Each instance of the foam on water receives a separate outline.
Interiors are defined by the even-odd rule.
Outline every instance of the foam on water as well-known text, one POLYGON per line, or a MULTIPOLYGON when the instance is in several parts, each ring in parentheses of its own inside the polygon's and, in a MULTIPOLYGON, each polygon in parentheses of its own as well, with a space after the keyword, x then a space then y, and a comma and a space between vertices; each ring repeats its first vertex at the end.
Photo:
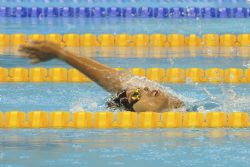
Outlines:
POLYGON ((192 99, 190 102, 187 98, 186 101, 186 105, 190 107, 194 110, 197 111, 203 112, 216 111, 232 112, 245 111, 250 112, 250 107, 249 102, 250 98, 249 94, 246 92, 248 88, 244 88, 241 93, 237 92, 236 90, 238 85, 218 84, 217 87, 218 89, 216 94, 208 89, 210 88, 205 85, 200 84, 196 84, 196 89, 200 89, 206 94, 206 98, 200 98, 192 99))

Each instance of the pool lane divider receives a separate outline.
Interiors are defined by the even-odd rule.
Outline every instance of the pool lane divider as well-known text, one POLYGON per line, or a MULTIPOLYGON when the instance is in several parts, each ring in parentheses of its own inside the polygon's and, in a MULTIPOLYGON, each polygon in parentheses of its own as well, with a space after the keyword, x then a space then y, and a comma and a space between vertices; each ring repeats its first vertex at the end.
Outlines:
POLYGON ((234 46, 246 47, 250 46, 250 34, 246 33, 240 34, 204 34, 201 36, 194 34, 187 35, 181 34, 162 34, 158 33, 154 34, 101 34, 97 35, 88 33, 86 34, 26 34, 18 33, 16 34, 0 34, 0 49, 9 49, 17 47, 24 45, 31 41, 37 41, 35 40, 52 42, 61 46, 66 47, 131 47, 129 46, 138 47, 184 47, 182 46, 191 47, 202 47, 200 46, 215 47, 219 46, 224 47, 236 47, 234 46))
POLYGON ((107 7, 109 8, 101 7, 75 7, 77 8, 69 7, 47 7, 43 8, 37 7, 21 7, 23 6, 16 7, 12 7, 0 6, 0 17, 13 17, 17 18, 34 17, 65 17, 88 18, 90 17, 95 18, 104 18, 102 17, 118 18, 122 17, 127 18, 177 18, 175 19, 182 18, 246 18, 250 17, 250 9, 245 7, 228 8, 224 7, 219 8, 209 7, 205 7, 201 8, 197 7, 190 7, 186 8, 180 7, 174 7, 170 8, 160 7, 152 8, 154 7, 126 7, 122 8, 118 7, 107 7))
POLYGON ((155 112, 143 112, 139 113, 131 112, 116 112, 118 113, 110 112, 83 112, 85 111, 69 113, 71 112, 59 111, 50 112, 40 111, 34 111, 26 113, 19 111, 10 111, 4 113, 0 112, 0 127, 3 128, 70 128, 94 128, 98 129, 121 128, 247 128, 250 126, 248 112, 233 112, 229 113, 223 112, 209 112, 205 114, 200 112, 165 112, 161 113, 155 112))
MULTIPOLYGON (((153 81, 164 83, 201 83, 219 83, 238 84, 242 83, 249 84, 250 82, 250 69, 232 68, 228 68, 224 69, 220 68, 210 68, 206 69, 196 68, 186 68, 188 69, 180 68, 170 68, 166 69, 162 68, 150 68, 146 69, 142 68, 131 68, 127 69, 121 68, 114 68, 117 70, 123 70, 137 76, 145 77, 153 81)), ((27 68, 19 67, 9 69, 0 67, 0 83, 17 83, 22 82, 41 83, 45 82, 56 83, 81 83, 92 82, 90 79, 76 69, 72 68, 69 69, 56 67, 47 69, 42 67, 27 68)))

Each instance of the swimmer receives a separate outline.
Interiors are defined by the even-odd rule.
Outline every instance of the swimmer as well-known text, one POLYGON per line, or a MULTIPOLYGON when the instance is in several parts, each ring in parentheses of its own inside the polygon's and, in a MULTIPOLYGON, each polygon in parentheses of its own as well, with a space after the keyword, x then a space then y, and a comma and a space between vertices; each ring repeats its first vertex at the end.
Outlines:
POLYGON ((49 42, 34 41, 27 45, 21 46, 19 50, 22 54, 21 53, 20 57, 25 58, 29 58, 31 64, 35 64, 48 61, 55 58, 59 59, 67 63, 77 69, 99 85, 107 91, 116 95, 110 99, 107 103, 108 107, 115 109, 119 109, 124 110, 138 112, 153 111, 155 112, 172 111, 176 109, 184 107, 184 102, 170 93, 157 88, 152 85, 157 84, 145 79, 142 79, 124 71, 118 71, 112 68, 100 63, 93 59, 87 57, 79 56, 68 51, 53 43, 49 42), (146 85, 145 83, 151 83, 146 85))

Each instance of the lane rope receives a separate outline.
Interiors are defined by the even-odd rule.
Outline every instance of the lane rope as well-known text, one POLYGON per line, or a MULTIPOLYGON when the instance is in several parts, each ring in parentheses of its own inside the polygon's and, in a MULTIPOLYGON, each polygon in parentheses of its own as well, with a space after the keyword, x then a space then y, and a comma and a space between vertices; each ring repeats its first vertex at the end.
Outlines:
POLYGON ((205 114, 200 112, 188 112, 184 113, 178 112, 165 112, 161 113, 153 112, 144 112, 140 113, 130 112, 93 112, 95 113, 87 112, 73 112, 72 114, 68 112, 62 111, 47 112, 43 111, 34 111, 26 113, 19 111, 10 111, 4 113, 0 112, 0 127, 3 128, 84 128, 152 128, 227 128, 246 128, 250 126, 249 121, 249 117, 247 112, 234 112, 230 113, 222 112, 209 112, 205 114))
MULTIPOLYGON (((241 83, 250 84, 250 69, 232 68, 228 68, 224 69, 220 68, 210 68, 206 69, 196 68, 186 68, 188 69, 180 68, 170 68, 166 69, 162 68, 150 68, 146 69, 142 68, 132 68, 128 69, 120 68, 114 68, 117 70, 125 70, 133 75, 145 77, 153 81, 165 83, 212 83, 216 84, 217 83, 240 84, 241 83)), ((92 82, 90 79, 78 71, 77 69, 71 68, 70 69, 57 67, 53 68, 34 67, 34 68, 17 67, 13 68, 0 68, 0 83, 17 82, 27 82, 38 83, 42 82, 61 83, 65 82, 72 83, 79 83, 92 82)))
POLYGON ((90 18, 88 17, 99 18, 106 17, 117 18, 121 17, 128 18, 137 18, 135 17, 142 18, 246 18, 250 17, 250 12, 249 8, 241 7, 230 8, 224 7, 219 8, 209 7, 205 7, 201 8, 197 7, 188 7, 190 8, 176 7, 169 8, 161 7, 122 7, 124 8, 116 7, 90 7, 92 8, 86 7, 46 7, 42 8, 38 7, 10 7, 2 6, 0 9, 0 17, 15 17, 19 18, 32 17, 67 17, 90 18))
POLYGON ((27 42, 38 40, 43 41, 47 41, 55 43, 61 46, 68 47, 160 47, 164 48, 169 47, 204 47, 202 46, 209 47, 250 47, 250 34, 246 33, 240 34, 204 34, 200 36, 195 34, 186 35, 182 34, 162 34, 158 33, 154 34, 101 34, 97 35, 88 33, 86 34, 29 34, 18 33, 16 34, 0 34, 0 49, 11 49, 29 43, 27 42))

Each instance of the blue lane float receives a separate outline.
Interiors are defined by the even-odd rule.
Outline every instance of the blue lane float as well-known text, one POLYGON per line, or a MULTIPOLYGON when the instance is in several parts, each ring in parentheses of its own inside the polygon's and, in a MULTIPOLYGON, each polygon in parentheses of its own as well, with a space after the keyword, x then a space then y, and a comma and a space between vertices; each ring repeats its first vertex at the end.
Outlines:
POLYGON ((11 15, 11 11, 10 7, 0 7, 0 17, 10 17, 11 15))
POLYGON ((108 16, 111 17, 121 17, 122 16, 122 12, 121 8, 115 7, 109 7, 107 10, 108 16))
POLYGON ((170 8, 169 17, 176 18, 181 18, 185 16, 184 9, 185 8, 181 8, 175 7, 177 8, 170 8))
POLYGON ((189 18, 195 18, 199 17, 201 13, 199 12, 201 12, 200 9, 200 8, 193 7, 191 8, 186 8, 185 11, 185 16, 189 18))
POLYGON ((123 8, 122 11, 122 16, 125 17, 129 18, 134 17, 138 16, 137 15, 137 9, 133 7, 125 7, 127 8, 123 8))
POLYGON ((164 18, 168 17, 169 12, 168 8, 155 8, 154 11, 154 17, 159 18, 164 18))
POLYGON ((233 11, 233 17, 238 18, 245 18, 249 16, 250 16, 250 10, 246 8, 234 8, 233 11))
POLYGON ((91 12, 89 8, 83 7, 77 7, 75 10, 75 16, 78 17, 83 18, 87 18, 91 16, 91 12))
POLYGON ((217 17, 222 18, 231 18, 232 14, 231 16, 231 9, 229 8, 219 8, 217 12, 217 17))
POLYGON ((92 8, 91 9, 91 16, 97 18, 101 17, 105 17, 106 15, 106 9, 102 7, 94 7, 92 8))
POLYGON ((45 9, 44 7, 44 12, 43 13, 45 17, 58 17, 59 15, 59 13, 58 8, 54 7, 46 7, 45 9))
POLYGON ((74 17, 74 8, 70 7, 62 7, 64 8, 60 8, 59 11, 61 17, 74 17))
POLYGON ((205 18, 215 18, 216 16, 216 9, 214 8, 202 8, 201 11, 202 17, 205 18))
POLYGON ((138 16, 143 18, 148 17, 153 17, 153 8, 149 7, 142 7, 140 8, 139 8, 138 12, 138 16))
POLYGON ((12 9, 12 11, 11 15, 14 17, 27 17, 28 16, 27 13, 27 8, 23 7, 16 7, 12 9))
POLYGON ((42 8, 34 7, 30 8, 28 8, 28 17, 40 17, 42 14, 42 8))
POLYGON ((203 18, 245 18, 250 17, 250 9, 242 7, 234 8, 220 8, 206 7, 202 8, 192 7, 187 8, 177 7, 168 8, 160 7, 155 8, 149 7, 142 7, 138 8, 134 7, 126 7, 122 8, 116 7, 110 7, 106 8, 102 7, 94 7, 90 8, 86 7, 79 7, 75 8, 71 7, 47 7, 43 8, 35 7, 28 8, 24 7, 6 7, 2 6, 4 7, 0 7, 0 17, 17 17, 21 18, 26 17, 91 17, 95 18, 110 17, 118 17, 133 18, 137 17, 142 18, 153 18, 151 17, 160 18, 198 18, 196 17, 203 18))

